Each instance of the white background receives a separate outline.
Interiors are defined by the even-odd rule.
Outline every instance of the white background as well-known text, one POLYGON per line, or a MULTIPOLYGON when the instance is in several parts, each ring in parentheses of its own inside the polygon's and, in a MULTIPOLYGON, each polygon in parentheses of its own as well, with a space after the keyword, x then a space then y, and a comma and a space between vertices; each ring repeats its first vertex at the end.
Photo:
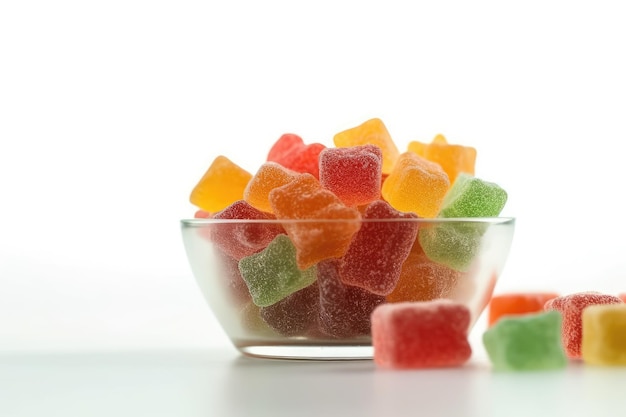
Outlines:
POLYGON ((228 342, 202 299, 185 259, 178 220, 194 215, 188 194, 214 158, 222 153, 253 173, 264 160, 270 145, 284 132, 298 133, 307 141, 332 145, 333 134, 373 117, 381 117, 401 150, 412 140, 428 141, 441 132, 452 142, 478 148, 476 175, 505 187, 510 197, 503 215, 517 217, 517 229, 509 261, 496 291, 531 290, 626 292, 626 262, 624 258, 623 179, 626 102, 625 15, 619 1, 427 2, 375 1, 60 1, 5 1, 0 3, 0 350, 66 350, 224 346, 228 342))

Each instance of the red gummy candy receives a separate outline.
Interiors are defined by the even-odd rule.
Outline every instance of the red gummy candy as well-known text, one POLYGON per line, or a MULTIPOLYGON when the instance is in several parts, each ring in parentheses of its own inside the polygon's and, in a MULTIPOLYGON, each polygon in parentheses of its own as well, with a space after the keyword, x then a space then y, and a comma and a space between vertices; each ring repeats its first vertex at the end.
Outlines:
POLYGON ((365 211, 361 228, 354 237, 340 264, 340 276, 343 283, 360 287, 379 295, 388 295, 393 291, 400 277, 402 265, 407 258, 416 239, 418 228, 417 223, 409 220, 418 218, 414 213, 403 213, 396 210, 388 203, 382 200, 377 200, 369 205, 365 211), (405 219, 409 221, 377 221, 378 219, 405 219))
POLYGON ((368 204, 380 198, 382 179, 382 154, 381 149, 373 145, 364 145, 344 148, 326 148, 319 154, 320 180, 321 185, 335 194, 347 205, 354 206, 368 204))
POLYGON ((546 311, 555 310, 561 312, 562 316, 562 328, 561 333, 563 346, 567 356, 574 359, 581 358, 582 328, 582 312, 584 308, 591 305, 604 304, 618 304, 623 302, 619 297, 595 292, 582 292, 554 298, 546 302, 544 309, 546 311))
POLYGON ((349 286, 342 283, 338 274, 338 260, 332 259, 317 263, 317 280, 319 287, 319 294, 320 306, 319 319, 321 331, 325 334, 337 338, 347 338, 362 335, 369 335, 371 328, 371 315, 376 306, 384 302, 385 298, 357 287, 349 286))
POLYGON ((223 282, 222 288, 225 288, 226 292, 225 296, 233 303, 238 306, 242 306, 248 303, 252 300, 248 287, 241 275, 238 265, 238 261, 215 247, 215 254, 220 273, 216 274, 223 282))
POLYGON ((272 161, 280 164, 284 167, 297 172, 312 174, 316 179, 319 178, 319 153, 327 147, 319 143, 314 143, 306 145, 300 136, 293 134, 283 134, 268 152, 267 161, 272 161))
MULTIPOLYGON (((211 240, 225 253, 238 260, 242 258, 258 252, 265 248, 278 234, 285 233, 284 229, 278 223, 274 224, 267 224, 250 222, 226 223, 217 223, 212 225, 211 240)), ((272 220, 276 218, 270 214, 265 213, 253 207, 243 200, 239 200, 213 216, 214 219, 221 219, 272 220)))
POLYGON ((387 368, 408 369, 460 366, 470 358, 472 352, 467 336, 470 320, 470 311, 464 305, 447 300, 439 300, 416 302, 387 303, 377 307, 372 314, 372 342, 374 349, 374 360, 377 365, 387 368))
POLYGON ((304 288, 269 306, 260 308, 260 314, 262 319, 273 329, 280 334, 287 336, 303 335, 317 320, 319 305, 319 292, 317 282, 304 288))

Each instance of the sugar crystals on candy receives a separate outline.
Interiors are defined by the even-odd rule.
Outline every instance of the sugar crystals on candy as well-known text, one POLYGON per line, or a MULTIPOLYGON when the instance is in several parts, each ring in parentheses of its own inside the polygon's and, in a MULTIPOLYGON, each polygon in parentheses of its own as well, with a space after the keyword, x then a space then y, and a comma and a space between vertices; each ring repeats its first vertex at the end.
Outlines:
POLYGON ((308 329, 316 323, 319 309, 319 292, 317 282, 315 282, 309 286, 295 292, 281 300, 269 306, 260 308, 260 314, 262 319, 273 329, 278 333, 287 336, 304 335, 308 329))
POLYGON ((291 170, 301 173, 308 173, 312 175, 316 178, 319 178, 319 162, 318 158, 321 151, 326 148, 325 145, 318 143, 305 144, 301 137, 295 134, 288 133, 281 136, 270 150, 267 157, 267 161, 275 162, 291 170))
POLYGON ((470 357, 472 352, 467 335, 471 312, 463 305, 447 300, 432 300, 434 301, 391 303, 383 304, 377 307, 372 314, 372 342, 374 349, 374 360, 377 365, 386 368, 409 369, 462 366, 470 357))
POLYGON ((594 305, 586 307, 583 311, 582 316, 582 333, 581 356, 584 362, 595 365, 616 366, 622 366, 626 365, 626 304, 606 304, 604 305, 594 305))
POLYGON ((563 318, 561 334, 563 345, 566 353, 569 358, 577 359, 581 357, 581 347, 583 334, 582 323, 582 314, 584 309, 592 305, 619 304, 624 303, 617 297, 612 295, 595 292, 580 292, 553 298, 545 303, 544 310, 549 311, 554 310, 558 311, 562 314, 563 318))
POLYGON ((417 141, 413 141, 408 144, 408 150, 428 160, 439 164, 448 175, 452 184, 460 173, 474 175, 475 170, 476 148, 466 146, 449 144, 445 137, 440 134, 435 137, 431 143, 422 143, 417 141))

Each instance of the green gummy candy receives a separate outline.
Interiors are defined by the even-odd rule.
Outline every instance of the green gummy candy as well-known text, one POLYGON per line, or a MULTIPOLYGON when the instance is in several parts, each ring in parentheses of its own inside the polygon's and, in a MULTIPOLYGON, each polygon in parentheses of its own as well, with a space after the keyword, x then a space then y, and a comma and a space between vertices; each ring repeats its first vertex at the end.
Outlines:
POLYGON ((458 271, 467 272, 480 249, 481 241, 482 236, 485 230, 485 225, 478 223, 460 223, 435 224, 427 226, 423 226, 419 231, 418 237, 420 245, 428 258, 432 261, 441 264, 458 271))
POLYGON ((299 270, 296 261, 296 248, 286 235, 282 234, 276 237, 264 250, 240 260, 238 265, 242 276, 247 285, 254 304, 260 307, 265 307, 273 304, 283 299, 291 294, 312 284, 316 279, 316 267, 313 266, 305 270, 299 270))
POLYGON ((559 311, 549 311, 519 316, 511 316, 502 318, 483 334, 483 343, 494 369, 500 371, 548 370, 565 368, 567 364, 567 358, 562 345, 561 336, 561 329, 562 317, 559 311))
POLYGON ((506 203, 507 199, 507 195, 506 191, 496 184, 482 180, 467 174, 460 174, 456 179, 444 198, 438 217, 449 218, 478 217, 495 217, 499 215, 506 203))

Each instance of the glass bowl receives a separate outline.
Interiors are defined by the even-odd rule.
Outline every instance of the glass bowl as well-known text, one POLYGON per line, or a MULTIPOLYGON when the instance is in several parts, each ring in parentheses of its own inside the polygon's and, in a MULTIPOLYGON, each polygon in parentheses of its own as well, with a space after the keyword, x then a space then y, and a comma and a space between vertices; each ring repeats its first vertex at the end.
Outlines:
POLYGON ((515 218, 499 218, 315 220, 255 220, 181 219, 182 237, 191 270, 209 306, 234 346, 245 355, 258 357, 304 359, 369 359, 373 357, 370 333, 370 314, 377 304, 404 301, 422 301, 444 298, 464 304, 471 312, 471 328, 488 303, 505 264, 513 239, 515 218), (338 255, 333 249, 343 237, 344 250, 338 255))

